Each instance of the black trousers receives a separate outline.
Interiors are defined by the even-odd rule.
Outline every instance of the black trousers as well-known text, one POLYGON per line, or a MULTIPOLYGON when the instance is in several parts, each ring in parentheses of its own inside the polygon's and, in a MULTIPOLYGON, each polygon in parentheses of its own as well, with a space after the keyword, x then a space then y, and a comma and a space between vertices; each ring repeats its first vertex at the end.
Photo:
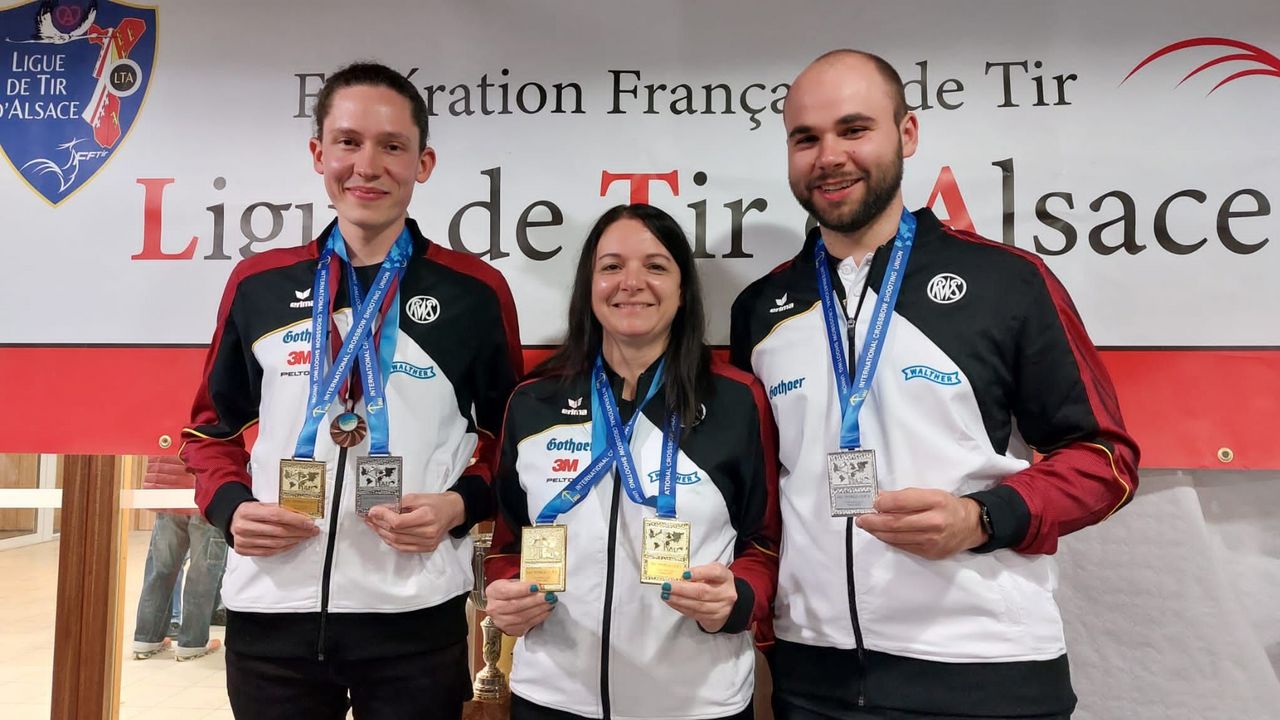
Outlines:
MULTIPOLYGON (((512 696, 510 720, 589 720, 589 719, 570 713, 541 706, 513 694, 512 696)), ((726 717, 719 720, 753 720, 754 716, 753 706, 749 704, 744 710, 731 716, 726 717)))
POLYGON ((344 720, 350 707, 356 720, 459 720, 463 703, 471 698, 467 645, 463 642, 445 648, 419 654, 359 661, 266 658, 243 655, 228 649, 226 656, 227 687, 234 716, 239 720, 344 720))
MULTIPOLYGON (((866 708, 802 707, 775 693, 772 702, 775 720, 1009 720, 1009 718, 993 718, 978 716, 967 716, 923 714, 886 709, 866 708)), ((1049 715, 1027 716, 1016 720, 1070 720, 1070 714, 1063 715, 1049 715)))

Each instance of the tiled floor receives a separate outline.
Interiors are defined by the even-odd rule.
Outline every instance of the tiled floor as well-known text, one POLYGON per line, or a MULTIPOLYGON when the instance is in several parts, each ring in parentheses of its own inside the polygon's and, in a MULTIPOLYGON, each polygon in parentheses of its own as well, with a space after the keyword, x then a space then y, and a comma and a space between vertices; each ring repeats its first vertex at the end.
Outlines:
MULTIPOLYGON (((58 546, 57 541, 0 552, 0 666, 0 718, 7 720, 48 720, 50 715, 58 546)), ((125 596, 119 720, 230 720, 232 716, 225 691, 225 671, 222 652, 179 664, 170 650, 143 661, 133 661, 130 651, 136 609, 150 532, 132 532, 129 541, 125 596)), ((222 627, 213 627, 212 637, 222 638, 222 627)))

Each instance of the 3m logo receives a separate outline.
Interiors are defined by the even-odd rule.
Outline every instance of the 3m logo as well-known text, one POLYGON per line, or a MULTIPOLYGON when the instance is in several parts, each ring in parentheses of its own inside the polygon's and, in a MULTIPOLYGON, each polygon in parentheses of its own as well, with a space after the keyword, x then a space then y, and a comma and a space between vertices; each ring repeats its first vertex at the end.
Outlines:
POLYGON ((577 473, 579 470, 580 459, 576 458, 558 458, 553 461, 551 471, 557 473, 577 473))
POLYGON ((290 351, 287 355, 286 364, 290 366, 305 365, 310 365, 312 354, 311 350, 299 350, 297 351, 290 351))

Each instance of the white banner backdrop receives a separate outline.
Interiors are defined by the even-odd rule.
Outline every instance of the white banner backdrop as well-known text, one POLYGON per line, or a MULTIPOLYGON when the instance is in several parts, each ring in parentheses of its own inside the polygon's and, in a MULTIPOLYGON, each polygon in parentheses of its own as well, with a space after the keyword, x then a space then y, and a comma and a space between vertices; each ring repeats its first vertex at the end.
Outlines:
MULTIPOLYGON (((519 306, 525 344, 554 344, 563 332, 567 279, 587 228, 604 209, 628 199, 633 179, 604 183, 605 173, 671 173, 648 184, 650 200, 678 218, 703 252, 713 342, 726 342, 728 306, 742 286, 797 251, 806 219, 787 188, 780 105, 788 82, 814 55, 848 45, 883 54, 902 71, 910 103, 920 108, 921 150, 907 162, 905 192, 909 207, 932 202, 941 218, 969 216, 978 233, 1042 253, 1071 291, 1097 343, 1115 346, 1280 346, 1280 173, 1275 121, 1280 108, 1280 19, 1272 0, 1201 4, 1146 1, 904 2, 443 2, 174 2, 159 2, 156 59, 136 122, 99 174, 54 207, 9 168, 0 167, 0 243, 10 271, 0 286, 0 343, 205 343, 210 336, 219 293, 234 263, 247 253, 300 242, 332 218, 307 153, 309 106, 323 75, 353 58, 377 58, 409 74, 431 102, 439 167, 409 208, 432 239, 486 255, 510 280, 519 306), (1180 85, 1183 76, 1224 55, 1237 58, 1206 68, 1180 85), (1124 80, 1143 59, 1163 48, 1170 51, 1124 80), (1220 38, 1177 49, 1175 42, 1220 38)), ((0 67, 12 77, 41 46, 0 40, 0 67)), ((16 95, 0 95, 0 137, 12 137, 15 120, 16 95)))

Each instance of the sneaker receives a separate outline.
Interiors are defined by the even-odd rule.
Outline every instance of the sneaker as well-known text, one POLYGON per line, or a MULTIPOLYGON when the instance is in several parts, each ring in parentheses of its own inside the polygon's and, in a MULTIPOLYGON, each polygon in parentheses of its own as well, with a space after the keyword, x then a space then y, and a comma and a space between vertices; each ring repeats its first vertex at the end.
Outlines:
POLYGON ((205 647, 189 648, 181 646, 177 646, 175 652, 175 657, 178 662, 183 662, 196 659, 218 651, 221 646, 221 641, 217 639, 213 639, 205 647))
POLYGON ((172 621, 170 622, 166 636, 171 639, 176 639, 180 630, 180 623, 177 621, 172 621))
POLYGON ((170 639, 166 638, 159 642, 149 643, 134 640, 132 650, 134 660, 145 660, 169 648, 171 644, 170 639))

